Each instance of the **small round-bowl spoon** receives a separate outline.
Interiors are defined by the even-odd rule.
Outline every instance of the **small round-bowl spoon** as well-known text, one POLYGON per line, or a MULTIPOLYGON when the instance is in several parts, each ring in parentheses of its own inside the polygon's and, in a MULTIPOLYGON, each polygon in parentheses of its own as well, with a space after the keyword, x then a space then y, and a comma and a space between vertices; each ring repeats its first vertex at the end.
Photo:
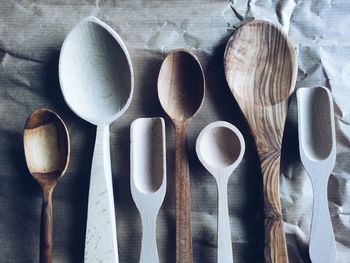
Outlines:
POLYGON ((245 151, 245 144, 243 136, 235 126, 227 122, 222 121, 218 121, 210 124, 203 129, 199 135, 196 142, 196 151, 199 159, 205 168, 212 174, 216 181, 218 192, 218 242, 217 263, 233 263, 232 249, 231 234, 229 218, 227 194, 227 187, 229 178, 241 161, 245 151))
POLYGON ((187 128, 190 121, 200 108, 204 99, 205 89, 205 82, 203 70, 199 61, 193 53, 187 50, 181 49, 177 49, 168 54, 162 64, 158 78, 158 94, 161 105, 174 124, 175 130, 175 174, 176 216, 176 263, 189 263, 193 261, 192 252, 191 218, 189 168, 188 166, 187 147, 187 128))
POLYGON ((96 139, 91 168, 85 247, 85 263, 108 262, 118 263, 117 237, 110 154, 109 127, 110 123, 120 117, 126 110, 130 104, 133 90, 133 71, 130 57, 123 42, 117 33, 110 27, 95 17, 88 17, 78 24, 67 36, 62 46, 59 63, 59 75, 62 92, 66 102, 73 112, 85 120, 97 126, 96 139))
POLYGON ((52 209, 52 193, 59 179, 65 174, 69 161, 70 150, 69 135, 66 126, 60 117, 52 111, 47 109, 40 109, 33 112, 28 118, 25 124, 23 139, 24 143, 24 149, 27 165, 30 172, 34 178, 39 184, 42 190, 42 196, 43 200, 42 205, 41 230, 40 251, 40 263, 52 263, 52 228, 53 224, 52 209))
POLYGON ((310 238, 309 243, 309 252, 312 263, 334 263, 336 256, 336 246, 328 205, 327 193, 328 179, 334 167, 336 156, 336 146, 334 116, 333 101, 330 91, 324 87, 317 87, 313 88, 301 88, 297 89, 298 120, 299 148, 301 161, 311 180, 314 195, 313 202, 313 209, 310 238))
POLYGON ((165 132, 165 126, 163 118, 140 118, 132 122, 130 135, 131 143, 130 159, 131 161, 131 169, 130 184, 132 196, 140 214, 142 221, 142 241, 140 259, 139 263, 157 263, 159 260, 156 239, 156 221, 158 213, 165 196, 166 190, 166 155, 165 132))

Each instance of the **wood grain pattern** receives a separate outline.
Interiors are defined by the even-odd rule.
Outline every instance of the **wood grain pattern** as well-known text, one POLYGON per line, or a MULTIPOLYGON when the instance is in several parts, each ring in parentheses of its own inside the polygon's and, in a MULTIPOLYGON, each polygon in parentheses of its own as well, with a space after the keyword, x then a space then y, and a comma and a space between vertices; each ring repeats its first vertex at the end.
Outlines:
POLYGON ((248 123, 252 134, 255 140, 260 161, 263 180, 265 228, 265 261, 279 263, 288 261, 286 245, 283 227, 283 222, 279 192, 280 160, 282 140, 289 98, 294 89, 297 75, 297 67, 294 48, 279 28, 265 21, 250 21, 236 30, 228 42, 226 47, 224 68, 228 84, 248 123))
POLYGON ((165 126, 163 118, 140 118, 132 122, 130 136, 131 143, 130 152, 131 169, 130 182, 131 193, 139 212, 142 220, 142 241, 140 257, 139 263, 158 263, 159 259, 156 238, 156 224, 157 216, 164 199, 166 191, 166 157, 165 126))
POLYGON ((188 124, 193 116, 197 113, 201 106, 203 101, 205 90, 205 83, 203 70, 199 61, 194 54, 186 50, 181 49, 171 52, 165 59, 160 70, 158 80, 158 94, 161 105, 165 111, 172 120, 175 128, 175 170, 176 175, 175 179, 176 203, 176 263, 187 263, 192 262, 191 211, 190 200, 190 189, 189 172, 187 152, 187 130, 188 124))
POLYGON ((68 165, 70 152, 69 136, 65 125, 62 120, 57 114, 50 110, 44 109, 39 109, 31 114, 28 118, 25 125, 23 138, 24 144, 25 155, 28 168, 31 174, 41 187, 42 191, 42 203, 41 226, 40 251, 40 262, 45 263, 52 263, 52 229, 53 225, 52 206, 52 193, 60 177, 64 175, 68 165))
POLYGON ((313 202, 313 208, 309 246, 309 251, 310 257, 313 263, 331 263, 335 262, 336 254, 336 247, 328 205, 327 193, 328 179, 334 167, 336 156, 336 146, 334 116, 333 102, 331 94, 329 90, 323 87, 317 87, 315 88, 299 88, 297 91, 298 115, 299 147, 301 161, 311 180, 314 195, 313 202))

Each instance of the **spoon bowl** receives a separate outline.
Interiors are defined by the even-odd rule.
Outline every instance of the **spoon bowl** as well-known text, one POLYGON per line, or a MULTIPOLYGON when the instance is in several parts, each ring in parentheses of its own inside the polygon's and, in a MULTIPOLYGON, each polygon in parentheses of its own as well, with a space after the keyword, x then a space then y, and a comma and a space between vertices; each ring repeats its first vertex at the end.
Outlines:
POLYGON ((41 230, 40 262, 47 263, 52 262, 52 193, 58 181, 65 173, 67 169, 69 161, 70 149, 69 137, 67 129, 61 118, 53 111, 46 109, 39 109, 30 114, 25 124, 23 138, 26 161, 29 171, 41 187, 43 199, 42 211, 41 230))
POLYGON ((69 107, 80 117, 97 126, 96 138, 91 170, 85 245, 85 262, 118 262, 117 236, 112 181, 109 134, 109 124, 123 114, 131 103, 133 89, 133 71, 130 57, 124 43, 116 32, 105 23, 94 17, 88 17, 78 24, 67 36, 62 46, 59 64, 59 74, 62 93, 69 107))
POLYGON ((259 156, 263 181, 265 233, 265 262, 288 263, 288 257, 283 225, 283 220, 279 190, 280 165, 282 140, 288 107, 288 100, 295 87, 297 72, 295 50, 285 34, 277 26, 265 21, 254 20, 244 24, 235 31, 227 43, 224 58, 224 66, 227 82, 248 123, 256 145, 259 156))
POLYGON ((245 151, 245 144, 243 136, 235 126, 227 122, 222 121, 218 121, 210 124, 203 129, 197 139, 196 144, 196 151, 199 159, 203 165, 214 177, 216 181, 218 190, 218 246, 217 263, 233 263, 231 234, 229 218, 227 195, 227 186, 229 178, 241 161, 245 151))
POLYGON ((182 262, 187 263, 192 261, 191 213, 190 212, 190 188, 186 138, 188 124, 192 118, 199 110, 203 102, 205 90, 205 82, 203 70, 198 59, 192 52, 183 49, 179 49, 168 54, 162 64, 158 78, 158 97, 163 108, 170 118, 171 118, 175 128, 175 170, 176 214, 176 262, 182 262))

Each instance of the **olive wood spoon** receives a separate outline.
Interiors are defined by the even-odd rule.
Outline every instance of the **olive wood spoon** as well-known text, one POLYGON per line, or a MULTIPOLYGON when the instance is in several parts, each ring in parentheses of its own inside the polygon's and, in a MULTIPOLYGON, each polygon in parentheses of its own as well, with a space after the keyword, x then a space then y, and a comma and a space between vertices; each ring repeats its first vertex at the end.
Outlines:
POLYGON ((33 112, 28 118, 25 124, 23 139, 24 141, 24 149, 27 165, 30 172, 34 178, 39 184, 42 190, 42 196, 43 200, 42 204, 41 227, 40 254, 40 262, 45 263, 52 263, 52 229, 53 225, 52 210, 52 193, 59 179, 65 174, 69 161, 70 147, 68 131, 63 121, 57 114, 50 110, 46 109, 40 109, 33 112))
POLYGON ((263 180, 265 232, 265 244, 264 253, 266 262, 284 263, 288 262, 288 257, 284 232, 279 189, 281 147, 289 98, 294 89, 297 75, 297 67, 295 50, 285 34, 276 26, 268 22, 255 20, 244 24, 235 31, 227 43, 224 58, 224 66, 226 78, 231 91, 245 116, 255 141, 260 161, 263 180))
POLYGON ((217 242, 218 246, 217 259, 218 263, 233 263, 232 247, 231 232, 228 207, 228 191, 227 189, 229 178, 240 163, 243 157, 245 150, 245 144, 244 139, 240 131, 233 125, 224 121, 217 121, 210 124, 203 129, 197 139, 196 144, 196 151, 199 159, 203 165, 212 175, 215 179, 217 185, 218 195, 218 238, 217 242))
POLYGON ((193 116, 197 113, 202 104, 205 92, 205 83, 203 70, 199 61, 194 54, 186 50, 179 49, 169 53, 163 62, 159 73, 158 82, 158 94, 161 105, 174 124, 175 130, 175 141, 176 173, 175 178, 176 190, 176 262, 187 263, 192 262, 191 216, 190 209, 190 188, 186 138, 188 125, 193 116))
POLYGON ((301 161, 311 180, 313 191, 313 208, 309 247, 310 260, 314 263, 331 263, 335 262, 336 254, 336 245, 328 205, 327 193, 328 179, 334 167, 336 156, 336 146, 334 116, 333 102, 331 94, 329 90, 323 87, 316 87, 314 88, 299 88, 297 91, 298 117, 299 148, 301 161))

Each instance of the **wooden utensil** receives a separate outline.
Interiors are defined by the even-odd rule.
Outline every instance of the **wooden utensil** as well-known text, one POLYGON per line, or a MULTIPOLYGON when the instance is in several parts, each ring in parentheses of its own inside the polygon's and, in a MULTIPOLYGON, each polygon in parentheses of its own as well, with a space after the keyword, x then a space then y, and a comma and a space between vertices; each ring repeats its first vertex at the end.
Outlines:
POLYGON ((327 190, 328 181, 330 174, 333 170, 336 158, 336 147, 334 117, 333 101, 330 91, 323 87, 318 87, 314 88, 299 88, 297 91, 298 117, 299 148, 301 161, 311 180, 314 195, 312 220, 309 247, 310 258, 313 263, 330 263, 335 262, 336 254, 336 247, 332 225, 328 207, 327 190))
POLYGON ((260 161, 263 180, 265 227, 265 262, 287 263, 288 259, 285 238, 283 230, 283 223, 279 191, 280 162, 282 139, 287 111, 289 95, 294 91, 297 74, 297 65, 294 49, 286 36, 276 25, 263 21, 251 21, 238 28, 232 35, 227 44, 224 57, 224 65, 226 78, 231 91, 240 107, 250 127, 251 132, 255 140, 260 161))
POLYGON ((227 193, 227 187, 229 178, 241 161, 245 151, 245 144, 243 136, 235 126, 227 122, 222 121, 218 121, 210 124, 203 129, 197 139, 196 144, 196 151, 199 159, 203 165, 214 177, 217 183, 218 195, 218 242, 217 263, 233 263, 231 234, 228 208, 227 193))
POLYGON ((70 108, 80 117, 97 126, 95 147, 92 161, 87 219, 85 250, 85 263, 108 262, 118 262, 117 238, 111 168, 109 134, 109 124, 121 116, 126 110, 130 104, 133 90, 133 71, 130 57, 122 40, 113 29, 95 17, 88 17, 76 26, 67 36, 62 47, 59 63, 59 74, 61 87, 65 100, 70 108))
POLYGON ((203 71, 199 61, 192 52, 183 49, 179 49, 168 54, 163 63, 160 70, 158 80, 158 94, 160 102, 167 115, 171 118, 175 128, 175 136, 176 174, 175 180, 176 188, 176 262, 180 263, 185 263, 192 262, 191 218, 190 211, 190 187, 186 137, 188 124, 192 118, 199 110, 203 101, 205 90, 205 83, 203 71))
POLYGON ((39 184, 42 190, 42 205, 41 228, 40 253, 40 262, 44 263, 48 263, 52 262, 52 228, 53 224, 52 209, 52 193, 59 179, 65 174, 69 161, 70 147, 68 131, 63 121, 57 114, 50 110, 46 109, 40 109, 33 112, 28 118, 25 124, 23 139, 24 141, 24 149, 27 165, 30 172, 34 178, 39 184))
POLYGON ((131 151, 130 155, 131 165, 131 170, 130 183, 132 196, 141 216, 142 222, 142 243, 141 248, 140 263, 157 263, 159 260, 156 239, 156 221, 158 213, 164 199, 166 191, 166 164, 165 129, 164 120, 161 118, 140 118, 132 122, 130 135, 131 141, 131 151))

